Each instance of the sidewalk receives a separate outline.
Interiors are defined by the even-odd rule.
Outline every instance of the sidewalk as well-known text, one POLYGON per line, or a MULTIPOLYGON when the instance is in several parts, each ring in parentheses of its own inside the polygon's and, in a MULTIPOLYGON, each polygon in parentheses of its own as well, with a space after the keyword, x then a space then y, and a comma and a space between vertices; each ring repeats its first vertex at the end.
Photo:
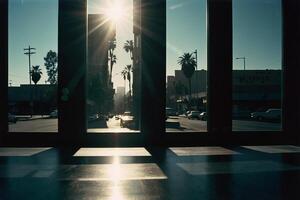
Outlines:
POLYGON ((33 115, 32 117, 29 115, 16 115, 17 120, 20 121, 27 121, 32 120, 45 119, 49 118, 49 115, 33 115))

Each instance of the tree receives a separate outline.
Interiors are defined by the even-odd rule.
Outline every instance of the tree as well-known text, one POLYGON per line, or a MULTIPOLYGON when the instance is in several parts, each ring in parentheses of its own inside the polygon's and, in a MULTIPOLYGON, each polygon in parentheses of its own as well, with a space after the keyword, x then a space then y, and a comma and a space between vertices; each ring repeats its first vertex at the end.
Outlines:
POLYGON ((114 39, 109 41, 109 58, 108 58, 110 62, 110 81, 112 81, 112 75, 113 65, 116 63, 117 59, 115 53, 114 55, 114 51, 116 47, 116 40, 114 37, 114 39))
POLYGON ((131 72, 132 68, 131 70, 132 66, 130 65, 126 65, 126 67, 121 71, 121 75, 123 76, 125 87, 126 85, 126 79, 128 80, 129 88, 129 93, 128 91, 129 95, 128 100, 128 105, 130 105, 131 95, 131 72))
POLYGON ((124 86, 126 89, 126 82, 127 74, 127 70, 125 69, 124 68, 121 72, 122 77, 123 76, 124 82, 124 86))
POLYGON ((40 79, 42 74, 42 73, 41 69, 39 67, 41 66, 36 65, 38 66, 33 66, 33 69, 31 71, 31 75, 32 81, 34 82, 35 86, 40 79))
MULTIPOLYGON (((126 92, 126 85, 127 71, 128 70, 124 69, 121 71, 121 74, 124 80, 124 86, 126 92)), ((126 103, 126 95, 124 92, 124 113, 126 109, 125 101, 126 103)))
MULTIPOLYGON (((36 85, 41 78, 42 72, 39 65, 35 65, 37 66, 32 66, 33 70, 32 68, 30 75, 31 73, 31 78, 35 85, 36 87, 36 85)), ((33 106, 32 95, 32 91, 30 91, 31 94, 30 95, 31 101, 30 99, 31 106, 30 104, 31 110, 31 116, 32 118, 33 110, 33 106)))
POLYGON ((126 65, 125 69, 127 72, 127 79, 129 83, 129 98, 131 95, 131 68, 132 66, 130 65, 126 65))
POLYGON ((195 71, 197 64, 195 59, 191 53, 184 53, 183 55, 179 57, 178 64, 180 64, 182 68, 181 69, 183 72, 186 78, 188 79, 189 83, 189 94, 191 98, 191 79, 195 71))
POLYGON ((133 60, 133 54, 134 44, 132 40, 127 40, 125 44, 124 43, 124 47, 123 47, 126 52, 128 53, 129 52, 131 60, 133 60))
POLYGON ((51 50, 50 50, 44 58, 45 63, 44 64, 46 67, 48 78, 48 82, 51 84, 57 84, 58 79, 57 81, 58 68, 57 64, 58 62, 58 58, 57 53, 51 50))

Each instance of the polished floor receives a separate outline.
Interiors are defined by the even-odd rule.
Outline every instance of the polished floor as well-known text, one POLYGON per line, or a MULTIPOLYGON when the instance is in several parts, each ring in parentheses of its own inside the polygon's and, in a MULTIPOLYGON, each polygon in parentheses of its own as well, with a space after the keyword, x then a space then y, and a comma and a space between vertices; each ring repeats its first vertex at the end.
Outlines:
POLYGON ((245 200, 262 199, 266 200, 287 199, 300 199, 300 147, 289 145, 274 145, 272 146, 249 146, 227 147, 176 147, 164 148, 160 147, 142 148, 82 148, 78 147, 70 148, 25 148, 16 148, 6 147, 0 148, 0 199, 48 199, 100 199, 123 200, 181 199, 185 200, 196 199, 241 199, 245 200))

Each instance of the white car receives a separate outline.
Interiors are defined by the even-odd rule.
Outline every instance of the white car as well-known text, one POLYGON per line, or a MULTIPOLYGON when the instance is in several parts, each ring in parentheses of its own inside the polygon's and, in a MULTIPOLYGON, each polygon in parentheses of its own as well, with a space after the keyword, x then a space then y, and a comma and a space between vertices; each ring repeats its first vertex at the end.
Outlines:
POLYGON ((193 118, 199 119, 199 116, 200 112, 198 111, 191 111, 188 115, 188 119, 195 119, 193 118))
POLYGON ((134 125, 134 118, 130 112, 124 112, 124 113, 120 118, 120 126, 123 127, 132 128, 134 125))
POLYGON ((250 114, 250 117, 253 119, 260 120, 258 121, 269 120, 280 120, 281 118, 281 109, 268 109, 267 111, 263 112, 254 112, 250 114))
POLYGON ((203 112, 199 114, 199 119, 205 121, 207 120, 207 113, 205 112, 203 112))
POLYGON ((58 110, 56 109, 54 110, 49 114, 50 118, 57 118, 58 116, 58 110))

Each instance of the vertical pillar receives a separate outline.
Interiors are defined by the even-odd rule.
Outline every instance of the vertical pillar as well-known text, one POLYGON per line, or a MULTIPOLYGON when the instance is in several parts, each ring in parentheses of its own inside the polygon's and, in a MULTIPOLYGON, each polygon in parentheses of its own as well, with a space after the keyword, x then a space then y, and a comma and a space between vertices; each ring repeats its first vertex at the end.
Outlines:
POLYGON ((0 30, 1 28, 0 35, 0 142, 2 142, 3 137, 8 131, 8 119, 7 115, 8 109, 8 86, 7 88, 8 82, 8 0, 0 0, 0 30))
POLYGON ((142 131, 145 135, 146 143, 156 143, 162 141, 162 137, 164 137, 165 127, 165 108, 166 62, 166 0, 141 0, 141 23, 142 27, 141 34, 141 51, 142 55, 141 84, 141 127, 142 131))
POLYGON ((282 0, 283 26, 283 107, 283 115, 282 119, 283 127, 284 132, 290 134, 297 134, 299 140, 300 120, 300 97, 299 99, 300 94, 299 89, 300 81, 299 77, 300 73, 300 53, 299 49, 300 39, 300 0, 282 0))
POLYGON ((87 33, 87 0, 59 0, 59 14, 58 57, 58 62, 59 66, 58 70, 58 91, 59 113, 59 132, 67 142, 74 140, 79 141, 86 132, 86 108, 85 97, 86 90, 85 86, 86 64, 87 33))
POLYGON ((231 132, 232 98, 232 0, 207 0, 207 19, 208 55, 208 98, 207 102, 208 108, 208 131, 214 134, 222 134, 231 132))

